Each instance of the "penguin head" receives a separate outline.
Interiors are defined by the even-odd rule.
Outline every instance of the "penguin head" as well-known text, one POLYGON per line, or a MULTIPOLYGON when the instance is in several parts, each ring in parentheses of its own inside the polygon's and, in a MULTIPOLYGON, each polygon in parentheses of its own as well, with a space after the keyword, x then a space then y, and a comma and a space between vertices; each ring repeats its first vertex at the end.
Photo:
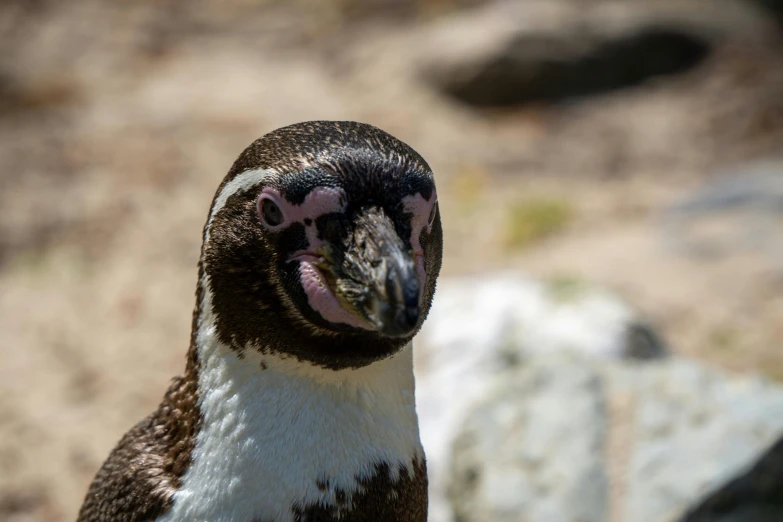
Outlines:
POLYGON ((442 230, 433 173, 421 156, 403 142, 372 126, 355 122, 305 122, 276 130, 254 142, 240 155, 216 193, 205 230, 201 266, 201 292, 208 292, 218 337, 241 354, 248 349, 294 357, 329 369, 358 368, 396 353, 416 334, 430 308, 442 257, 442 230))

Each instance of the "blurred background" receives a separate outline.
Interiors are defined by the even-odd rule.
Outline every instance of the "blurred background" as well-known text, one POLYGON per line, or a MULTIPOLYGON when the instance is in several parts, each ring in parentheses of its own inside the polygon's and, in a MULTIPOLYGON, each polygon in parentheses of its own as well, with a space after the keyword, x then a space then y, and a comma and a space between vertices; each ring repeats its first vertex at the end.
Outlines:
POLYGON ((774 0, 525 0, 514 2, 471 0, 169 0, 118 2, 92 0, 3 0, 0 11, 0 521, 72 521, 93 475, 122 433, 156 407, 171 377, 182 372, 189 336, 202 227, 215 189, 235 158, 252 140, 280 126, 312 119, 347 119, 373 123, 408 143, 426 158, 436 173, 445 237, 442 292, 455 304, 449 310, 437 303, 417 360, 423 433, 435 476, 433 520, 604 521, 673 521, 721 484, 747 469, 783 431, 783 4, 774 0), (461 346, 468 361, 492 324, 501 331, 487 342, 484 377, 468 393, 518 410, 520 416, 483 418, 466 410, 435 419, 450 402, 437 372, 455 361, 461 346), (501 435, 481 434, 537 415, 542 419, 503 442, 509 449, 494 469, 485 469, 501 435), (473 330, 446 340, 457 316, 473 330), (567 441, 540 429, 558 425, 567 441), (571 353, 563 360, 548 358, 554 351, 571 353), (506 404, 533 395, 539 402, 506 404))

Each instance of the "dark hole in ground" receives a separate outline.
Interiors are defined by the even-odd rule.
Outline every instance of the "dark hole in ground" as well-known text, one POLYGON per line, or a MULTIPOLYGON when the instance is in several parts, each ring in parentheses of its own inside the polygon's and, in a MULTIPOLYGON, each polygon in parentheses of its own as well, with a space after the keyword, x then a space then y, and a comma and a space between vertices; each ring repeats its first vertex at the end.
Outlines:
POLYGON ((468 104, 481 107, 505 107, 534 102, 556 102, 599 94, 637 86, 654 77, 683 73, 697 66, 710 54, 711 48, 706 40, 668 28, 649 28, 635 34, 598 43, 584 42, 564 44, 561 39, 544 36, 533 37, 526 35, 510 43, 506 50, 493 59, 488 61, 468 78, 450 83, 444 87, 448 94, 468 104))

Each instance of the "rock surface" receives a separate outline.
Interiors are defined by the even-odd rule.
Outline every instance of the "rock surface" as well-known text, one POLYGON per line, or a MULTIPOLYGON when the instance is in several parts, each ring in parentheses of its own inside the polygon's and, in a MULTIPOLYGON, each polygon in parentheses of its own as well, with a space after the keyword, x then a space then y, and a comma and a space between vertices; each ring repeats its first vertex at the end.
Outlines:
POLYGON ((616 0, 587 2, 548 1, 500 2, 448 20, 432 31, 420 71, 423 78, 439 90, 460 101, 473 106, 499 107, 588 96, 641 84, 651 78, 685 72, 701 63, 710 53, 715 43, 758 30, 761 15, 744 3, 723 0, 707 2, 696 0, 670 2, 630 3, 616 0), (604 16, 612 10, 615 16, 604 16))
POLYGON ((783 158, 775 157, 725 168, 715 174, 715 178, 694 191, 681 201, 670 208, 663 215, 665 238, 676 250, 698 258, 721 257, 748 252, 760 254, 767 257, 779 271, 783 271, 783 236, 778 232, 783 214, 783 158))
POLYGON ((783 437, 781 437, 757 462, 748 472, 738 477, 711 494, 683 518, 681 522, 777 522, 783 519, 783 437))
MULTIPOLYGON (((662 342, 631 307, 612 293, 577 281, 539 281, 508 272, 480 280, 471 278, 441 279, 432 310, 423 329, 416 339, 417 408, 419 413, 422 440, 427 452, 431 502, 430 517, 433 521, 451 520, 451 512, 445 493, 450 475, 451 449, 454 437, 475 401, 481 400, 493 389, 499 375, 522 360, 538 355, 568 353, 606 360, 629 358, 645 359, 665 356, 666 351, 662 342)), ((553 393, 562 395, 563 390, 546 390, 545 395, 553 393)))
MULTIPOLYGON (((554 354, 537 356, 500 376, 496 387, 472 409, 454 444, 449 492, 456 519, 463 522, 490 520, 517 522, 556 520, 566 522, 629 520, 637 522, 673 522, 704 497, 747 470, 783 432, 783 388, 772 386, 757 378, 732 379, 690 361, 675 358, 644 365, 554 354), (623 421, 610 405, 620 396, 631 397, 629 448, 622 452, 616 442, 623 421)), ((725 521, 764 522, 769 513, 780 513, 779 499, 770 492, 770 477, 783 475, 779 458, 765 458, 766 467, 754 473, 757 478, 745 478, 718 499, 745 500, 732 510, 714 509, 708 516, 726 516, 725 521)), ((692 521, 715 519, 692 516, 692 521)))
POLYGON ((648 327, 640 335, 638 314, 613 294, 573 282, 547 283, 505 273, 487 281, 444 279, 427 325, 417 342, 417 400, 423 442, 428 455, 432 522, 475 521, 672 522, 743 473, 764 477, 738 481, 744 499, 759 498, 735 509, 726 521, 764 522, 776 507, 765 492, 772 476, 783 477, 783 467, 774 457, 765 459, 761 474, 749 469, 770 445, 783 436, 783 388, 758 377, 735 378, 685 358, 666 357, 659 340, 648 327), (647 358, 637 358, 630 348, 644 338, 647 358))
POLYGON ((538 522, 563 521, 602 522, 607 518, 608 480, 602 457, 606 426, 605 395, 599 374, 589 366, 567 362, 567 358, 549 356, 532 360, 504 378, 488 398, 477 406, 455 442, 449 497, 459 520, 474 521, 491 520, 501 522, 538 522))
POLYGON ((640 369, 629 369, 628 382, 632 384, 636 400, 634 432, 634 449, 631 457, 627 488, 628 496, 623 519, 643 522, 665 522, 676 520, 687 507, 747 469, 783 432, 783 389, 769 384, 759 378, 731 379, 692 362, 672 360, 664 364, 640 369))
MULTIPOLYGON (((423 329, 417 337, 417 343, 424 347, 422 357, 436 357, 439 353, 452 354, 459 349, 461 360, 499 356, 505 353, 507 357, 562 351, 577 352, 604 358, 654 358, 665 354, 665 347, 634 309, 618 296, 606 290, 575 279, 536 280, 511 272, 501 273, 491 277, 443 279, 439 284, 434 303, 423 329)), ((442 361, 434 361, 439 369, 442 361)))

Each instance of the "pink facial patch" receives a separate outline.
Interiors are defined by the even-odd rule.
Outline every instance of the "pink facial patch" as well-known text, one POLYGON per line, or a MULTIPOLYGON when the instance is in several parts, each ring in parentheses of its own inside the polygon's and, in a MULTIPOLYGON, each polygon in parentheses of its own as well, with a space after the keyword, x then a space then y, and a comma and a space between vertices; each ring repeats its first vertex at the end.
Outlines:
POLYGON ((420 288, 424 288, 426 277, 424 266, 424 255, 420 240, 421 234, 424 229, 430 230, 429 217, 435 204, 437 203, 437 194, 433 191, 429 200, 424 198, 420 193, 407 196, 402 200, 404 208, 413 215, 411 225, 411 244, 416 265, 416 269, 419 276, 420 288))
POLYGON ((280 209, 284 217, 283 222, 276 226, 266 226, 271 230, 281 230, 297 222, 304 226, 308 244, 306 249, 294 253, 289 261, 298 261, 301 284, 308 298, 308 304, 327 321, 346 324, 363 329, 373 329, 370 325, 343 308, 315 264, 318 258, 317 249, 323 245, 325 241, 319 240, 315 223, 317 218, 325 214, 344 211, 347 203, 345 192, 341 188, 327 187, 319 187, 311 191, 300 205, 290 204, 275 188, 267 187, 262 190, 258 200, 259 209, 263 199, 271 199, 280 209))
POLYGON ((342 212, 347 204, 345 192, 341 188, 325 187, 318 187, 307 194, 303 203, 296 205, 289 203, 275 188, 265 187, 258 198, 259 204, 264 199, 271 199, 282 211, 284 220, 281 224, 273 227, 267 227, 271 230, 281 230, 296 222, 303 224, 309 244, 306 251, 298 252, 293 257, 306 253, 311 253, 324 243, 317 238, 317 231, 315 225, 316 219, 322 215, 337 212, 342 212))
POLYGON ((301 260, 299 270, 302 285, 308 297, 308 304, 326 320, 335 323, 342 323, 363 329, 372 330, 371 326, 343 308, 333 293, 329 288, 323 276, 312 261, 301 260))

